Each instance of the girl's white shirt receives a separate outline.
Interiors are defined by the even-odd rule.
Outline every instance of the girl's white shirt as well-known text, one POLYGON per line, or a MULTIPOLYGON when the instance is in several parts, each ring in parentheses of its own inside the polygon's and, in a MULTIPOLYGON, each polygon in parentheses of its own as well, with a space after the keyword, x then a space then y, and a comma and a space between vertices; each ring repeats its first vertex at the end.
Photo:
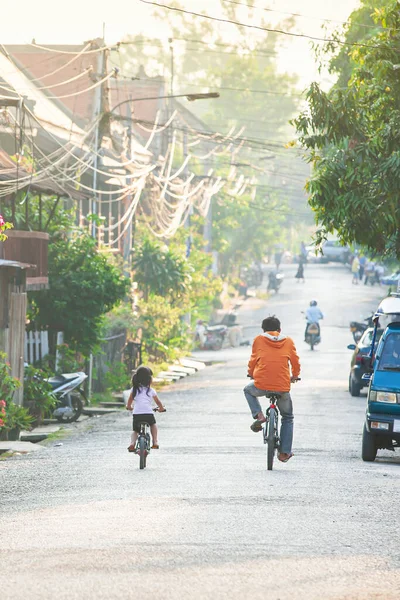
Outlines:
MULTIPOLYGON (((134 397, 134 407, 132 413, 133 415, 144 414, 153 414, 153 399, 156 395, 156 391, 152 388, 140 387, 137 393, 134 397)), ((132 392, 133 394, 133 387, 132 392)))

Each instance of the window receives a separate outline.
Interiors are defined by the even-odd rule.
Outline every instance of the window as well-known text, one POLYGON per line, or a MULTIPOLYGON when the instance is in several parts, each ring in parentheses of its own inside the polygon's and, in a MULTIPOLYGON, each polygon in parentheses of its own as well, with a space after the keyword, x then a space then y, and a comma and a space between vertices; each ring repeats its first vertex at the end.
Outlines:
POLYGON ((385 340, 384 343, 379 361, 378 370, 400 370, 400 332, 395 332, 389 334, 385 340))

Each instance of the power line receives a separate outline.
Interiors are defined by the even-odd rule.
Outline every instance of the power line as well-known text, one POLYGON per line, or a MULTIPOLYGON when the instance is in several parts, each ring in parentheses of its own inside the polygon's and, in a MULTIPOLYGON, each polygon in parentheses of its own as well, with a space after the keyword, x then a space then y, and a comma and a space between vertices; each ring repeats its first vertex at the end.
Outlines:
MULTIPOLYGON (((292 94, 289 92, 278 92, 270 90, 265 90, 246 88, 232 87, 216 85, 215 86, 211 86, 204 84, 200 84, 192 83, 184 81, 183 83, 188 86, 193 87, 211 87, 214 89, 230 91, 242 91, 250 93, 256 93, 260 94, 281 96, 290 97, 297 97, 302 98, 304 94, 292 94)), ((152 78, 151 83, 165 83, 164 79, 157 80, 152 78)), ((132 77, 124 75, 120 75, 123 79, 127 79, 131 80, 132 77)), ((145 78, 136 78, 135 76, 135 80, 140 81, 149 81, 145 78)), ((135 101, 140 100, 140 97, 132 100, 135 101)), ((112 64, 116 65, 114 62, 112 64)))
MULTIPOLYGON (((352 25, 351 21, 343 21, 319 17, 297 13, 288 12, 279 10, 262 7, 256 5, 250 6, 236 0, 222 0, 227 3, 254 9, 261 10, 268 12, 275 13, 302 18, 330 23, 345 25, 352 25)), ((385 28, 379 25, 372 25, 357 23, 357 26, 365 28, 378 29, 378 28, 383 30, 388 29, 391 31, 399 31, 399 29, 393 28, 385 28)))
POLYGON ((383 46, 379 45, 350 42, 346 42, 331 38, 325 38, 292 32, 290 32, 274 28, 269 28, 257 25, 249 24, 229 19, 226 19, 203 14, 192 11, 159 3, 151 0, 139 0, 140 2, 173 11, 191 15, 201 18, 223 23, 232 24, 238 26, 271 33, 275 33, 292 37, 308 39, 315 41, 320 41, 326 43, 335 43, 340 45, 356 47, 377 48, 382 48, 383 46))
POLYGON ((58 48, 50 47, 43 46, 35 43, 31 43, 30 46, 50 52, 59 54, 78 55, 83 55, 94 54, 109 49, 115 49, 115 47, 119 47, 119 43, 113 45, 103 46, 90 50, 82 52, 82 50, 77 52, 65 50, 59 50, 58 48))

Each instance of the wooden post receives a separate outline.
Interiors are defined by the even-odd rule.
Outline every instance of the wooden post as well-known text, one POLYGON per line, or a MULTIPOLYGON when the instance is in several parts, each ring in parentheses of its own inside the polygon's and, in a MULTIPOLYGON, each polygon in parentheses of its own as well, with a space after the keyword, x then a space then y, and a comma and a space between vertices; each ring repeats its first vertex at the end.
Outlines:
POLYGON ((27 309, 27 293, 11 293, 9 330, 8 349, 8 355, 11 368, 11 374, 20 381, 21 387, 15 392, 14 399, 15 404, 19 405, 23 405, 24 360, 25 338, 26 311, 27 309))
POLYGON ((43 194, 39 193, 39 230, 42 231, 42 195, 43 194))

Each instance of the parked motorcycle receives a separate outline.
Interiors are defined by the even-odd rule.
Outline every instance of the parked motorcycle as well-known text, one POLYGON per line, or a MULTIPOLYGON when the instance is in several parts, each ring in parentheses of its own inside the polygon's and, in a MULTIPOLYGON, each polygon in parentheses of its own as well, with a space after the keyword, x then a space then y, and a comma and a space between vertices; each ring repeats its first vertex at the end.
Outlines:
POLYGON ((83 372, 78 372, 74 373, 64 374, 45 379, 52 386, 54 394, 58 401, 58 405, 52 414, 59 422, 69 423, 77 420, 82 412, 84 404, 88 402, 82 386, 83 382, 87 379, 87 375, 83 372))
POLYGON ((374 326, 373 319, 373 315, 368 317, 362 322, 350 322, 350 330, 353 334, 353 338, 356 344, 358 343, 366 329, 374 326))
POLYGON ((311 350, 314 350, 314 347, 321 342, 321 338, 320 329, 318 323, 308 323, 306 329, 305 338, 306 344, 307 342, 310 346, 311 350))
POLYGON ((200 348, 203 350, 212 350, 216 351, 221 349, 228 334, 228 326, 224 324, 220 324, 208 326, 203 325, 204 329, 200 334, 199 330, 196 332, 195 341, 200 344, 200 348))
POLYGON ((284 278, 284 274, 279 272, 274 271, 270 271, 268 275, 268 282, 267 291, 269 292, 273 291, 276 293, 278 293, 284 278))

